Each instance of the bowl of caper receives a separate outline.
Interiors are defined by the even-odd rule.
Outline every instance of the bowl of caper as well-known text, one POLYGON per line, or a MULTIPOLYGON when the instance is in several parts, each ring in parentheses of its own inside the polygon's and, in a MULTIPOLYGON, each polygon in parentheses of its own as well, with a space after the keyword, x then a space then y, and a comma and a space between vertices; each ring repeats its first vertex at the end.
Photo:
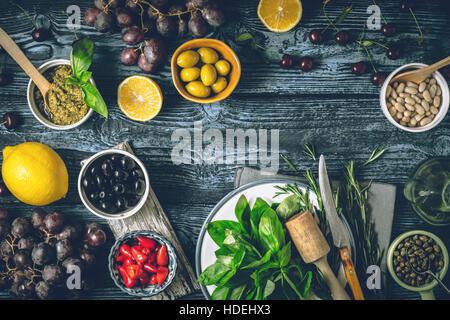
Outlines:
POLYGON ((397 237, 391 244, 387 253, 387 263, 388 269, 394 281, 402 287, 411 291, 418 292, 423 300, 435 300, 433 289, 444 277, 448 269, 449 259, 448 252, 444 243, 435 235, 429 232, 421 230, 414 230, 403 234, 397 237))

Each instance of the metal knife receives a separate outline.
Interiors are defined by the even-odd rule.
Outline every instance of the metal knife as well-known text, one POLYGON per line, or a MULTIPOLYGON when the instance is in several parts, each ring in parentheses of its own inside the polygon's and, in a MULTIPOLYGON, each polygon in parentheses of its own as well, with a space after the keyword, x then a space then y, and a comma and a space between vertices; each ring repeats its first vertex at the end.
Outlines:
POLYGON ((326 216, 332 235, 334 245, 339 248, 341 257, 347 280, 351 288, 355 300, 364 300, 364 298, 355 270, 351 257, 350 248, 350 243, 347 231, 342 221, 338 216, 332 191, 328 176, 324 157, 321 154, 319 162, 319 187, 326 216))

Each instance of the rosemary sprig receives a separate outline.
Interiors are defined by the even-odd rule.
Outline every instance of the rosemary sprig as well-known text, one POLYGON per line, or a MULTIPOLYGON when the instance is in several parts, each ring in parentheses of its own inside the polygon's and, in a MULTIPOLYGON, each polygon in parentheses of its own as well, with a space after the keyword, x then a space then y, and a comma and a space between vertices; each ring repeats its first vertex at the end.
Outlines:
POLYGON ((293 171, 298 172, 298 171, 294 165, 282 154, 280 154, 280 157, 290 166, 293 171))
POLYGON ((314 145, 308 143, 304 145, 303 153, 305 154, 314 160, 318 160, 317 159, 315 151, 314 145))
POLYGON ((365 166, 369 164, 379 158, 386 150, 387 149, 379 149, 378 145, 373 151, 370 156, 368 160, 362 164, 361 163, 360 167, 365 166))

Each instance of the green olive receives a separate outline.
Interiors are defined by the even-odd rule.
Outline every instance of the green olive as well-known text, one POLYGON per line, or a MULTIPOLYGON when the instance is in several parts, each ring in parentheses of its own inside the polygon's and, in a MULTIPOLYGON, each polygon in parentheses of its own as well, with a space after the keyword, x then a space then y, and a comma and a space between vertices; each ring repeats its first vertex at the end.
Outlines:
POLYGON ((192 67, 190 68, 186 68, 182 69, 180 73, 180 77, 183 82, 190 82, 196 80, 200 75, 200 69, 197 67, 192 67))
POLYGON ((214 50, 210 48, 204 47, 201 48, 196 51, 200 54, 201 61, 204 63, 211 64, 212 64, 216 63, 219 59, 219 57, 218 53, 214 50))
POLYGON ((177 60, 177 65, 182 68, 190 68, 196 65, 199 61, 200 57, 198 53, 192 50, 186 50, 178 55, 177 60))
POLYGON ((215 94, 222 92, 227 86, 227 81, 225 77, 219 77, 217 80, 211 87, 214 93, 217 93, 215 94))
POLYGON ((193 81, 188 83, 185 87, 188 92, 192 95, 196 97, 203 98, 205 98, 209 96, 211 92, 211 88, 206 86, 200 81, 193 81))
POLYGON ((228 74, 230 71, 231 67, 229 62, 225 60, 218 60, 220 61, 216 62, 215 66, 219 75, 224 76, 228 75, 228 74))
POLYGON ((210 64, 206 64, 202 66, 200 75, 201 79, 201 80, 205 86, 210 86, 216 82, 217 76, 217 72, 215 68, 210 64))

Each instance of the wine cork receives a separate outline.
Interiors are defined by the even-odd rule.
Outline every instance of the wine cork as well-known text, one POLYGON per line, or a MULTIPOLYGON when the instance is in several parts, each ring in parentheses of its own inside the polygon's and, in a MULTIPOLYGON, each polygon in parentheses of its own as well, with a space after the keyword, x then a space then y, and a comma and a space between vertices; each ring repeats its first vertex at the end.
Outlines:
POLYGON ((291 238, 305 263, 310 263, 315 261, 322 257, 327 255, 330 250, 330 248, 327 242, 310 211, 304 211, 294 216, 285 223, 286 227, 291 237, 291 238))

